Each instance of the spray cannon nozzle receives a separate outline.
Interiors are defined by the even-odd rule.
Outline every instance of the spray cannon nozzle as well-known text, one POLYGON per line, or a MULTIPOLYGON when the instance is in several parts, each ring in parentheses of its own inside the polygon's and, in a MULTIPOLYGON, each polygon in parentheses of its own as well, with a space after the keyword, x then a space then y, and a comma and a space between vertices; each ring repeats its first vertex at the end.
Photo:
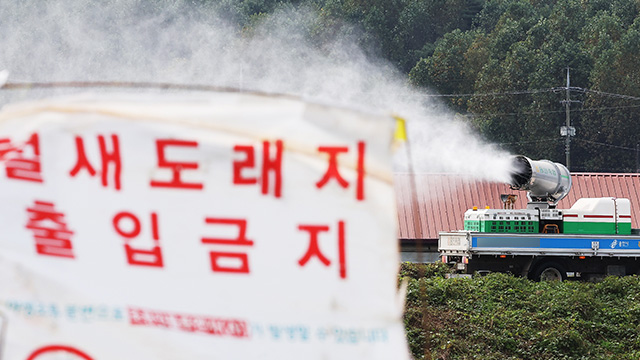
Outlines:
POLYGON ((524 156, 518 155, 513 158, 512 162, 512 166, 511 179, 509 184, 513 190, 526 190, 525 187, 530 183, 532 175, 532 168, 530 164, 531 160, 524 156))
POLYGON ((518 155, 513 158, 512 163, 511 179, 509 183, 512 189, 528 191, 528 196, 530 201, 540 201, 553 203, 554 205, 567 195, 571 187, 571 177, 569 171, 564 165, 546 160, 539 160, 535 161, 521 155, 518 155))

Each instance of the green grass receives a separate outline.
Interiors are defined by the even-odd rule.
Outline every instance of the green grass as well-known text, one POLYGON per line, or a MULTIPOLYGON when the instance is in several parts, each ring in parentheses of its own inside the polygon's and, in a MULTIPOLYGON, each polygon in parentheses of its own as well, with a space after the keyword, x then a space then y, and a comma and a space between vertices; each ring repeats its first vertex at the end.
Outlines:
POLYGON ((609 277, 599 283, 575 282, 533 282, 527 279, 497 273, 471 279, 444 279, 448 269, 444 264, 414 264, 404 263, 400 271, 399 280, 408 282, 407 297, 404 320, 409 346, 415 359, 640 359, 640 280, 639 276, 609 277))

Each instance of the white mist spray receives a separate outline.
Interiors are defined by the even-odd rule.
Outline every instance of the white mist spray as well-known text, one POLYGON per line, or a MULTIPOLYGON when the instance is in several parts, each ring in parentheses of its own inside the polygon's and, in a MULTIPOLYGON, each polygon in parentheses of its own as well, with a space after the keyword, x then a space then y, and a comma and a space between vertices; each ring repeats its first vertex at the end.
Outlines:
MULTIPOLYGON (((406 118, 415 161, 414 170, 418 172, 440 172, 466 174, 479 179, 505 181, 509 179, 510 155, 480 140, 462 123, 453 120, 453 115, 441 110, 441 105, 426 101, 420 93, 407 85, 406 78, 385 61, 368 58, 349 36, 338 36, 320 45, 312 43, 309 33, 319 20, 309 9, 283 10, 265 18, 250 31, 228 22, 211 6, 194 6, 187 2, 136 0, 98 0, 90 2, 75 0, 10 0, 0 2, 0 69, 10 70, 10 81, 140 81, 185 84, 200 84, 266 92, 291 94, 313 101, 387 114, 396 114, 406 118)), ((4 103, 40 96, 51 96, 52 93, 0 91, 0 101, 4 103)), ((397 172, 407 169, 398 155, 397 172)))

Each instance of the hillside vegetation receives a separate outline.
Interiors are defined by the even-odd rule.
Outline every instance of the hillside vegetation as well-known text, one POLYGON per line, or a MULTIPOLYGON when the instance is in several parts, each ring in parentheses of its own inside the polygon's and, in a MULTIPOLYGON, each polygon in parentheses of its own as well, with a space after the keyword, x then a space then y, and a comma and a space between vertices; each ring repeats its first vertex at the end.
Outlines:
POLYGON ((407 75, 409 82, 434 96, 425 97, 425 102, 439 98, 485 138, 509 151, 535 158, 564 161, 565 150, 559 127, 565 124, 566 74, 571 68, 570 99, 571 123, 577 130, 571 146, 571 171, 635 172, 639 166, 637 156, 640 151, 640 54, 640 3, 635 0, 323 0, 224 0, 216 4, 248 32, 269 14, 303 8, 312 10, 317 17, 308 27, 314 42, 321 47, 326 40, 340 36, 355 38, 372 57, 385 59, 407 75))
POLYGON ((471 279, 445 279, 446 266, 439 264, 414 264, 404 263, 399 276, 401 281, 408 281, 407 301, 404 319, 411 353, 417 359, 640 359, 640 280, 639 276, 609 277, 599 283, 573 282, 533 282, 527 279, 497 273, 471 279))

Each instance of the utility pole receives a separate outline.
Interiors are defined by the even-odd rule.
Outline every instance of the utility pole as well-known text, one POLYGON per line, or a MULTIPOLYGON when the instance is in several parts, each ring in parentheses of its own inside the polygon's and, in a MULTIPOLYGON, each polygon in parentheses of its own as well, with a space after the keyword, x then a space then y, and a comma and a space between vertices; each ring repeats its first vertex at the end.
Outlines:
POLYGON ((578 101, 572 101, 570 98, 570 69, 571 68, 567 67, 566 86, 566 97, 564 101, 560 101, 565 105, 566 121, 565 126, 562 126, 560 130, 561 136, 565 136, 565 144, 566 166, 568 170, 571 170, 570 165, 570 153, 571 137, 576 135, 575 128, 571 126, 570 117, 570 104, 573 102, 580 102, 578 101))

